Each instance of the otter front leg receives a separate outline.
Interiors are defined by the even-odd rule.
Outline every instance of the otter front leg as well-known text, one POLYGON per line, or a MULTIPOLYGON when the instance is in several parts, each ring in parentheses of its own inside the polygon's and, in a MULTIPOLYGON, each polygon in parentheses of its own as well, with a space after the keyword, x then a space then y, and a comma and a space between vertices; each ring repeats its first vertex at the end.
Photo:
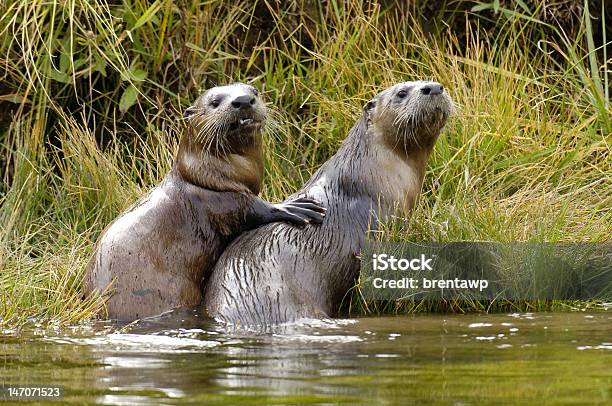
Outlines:
POLYGON ((280 221, 287 221, 293 224, 301 226, 311 223, 322 223, 327 209, 321 206, 319 202, 308 198, 298 198, 290 201, 277 204, 272 204, 260 199, 258 199, 253 208, 254 209, 249 219, 249 224, 262 225, 268 223, 280 221))

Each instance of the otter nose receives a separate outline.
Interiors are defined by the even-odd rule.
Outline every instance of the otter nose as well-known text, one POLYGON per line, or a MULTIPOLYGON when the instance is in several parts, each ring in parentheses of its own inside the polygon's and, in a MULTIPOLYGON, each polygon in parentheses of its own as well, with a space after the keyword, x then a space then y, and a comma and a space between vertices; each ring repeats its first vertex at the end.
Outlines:
POLYGON ((243 96, 236 97, 231 103, 234 108, 240 109, 249 108, 253 105, 255 104, 255 97, 250 95, 241 95, 243 96))
POLYGON ((424 86, 420 89, 422 94, 429 95, 438 95, 443 93, 444 88, 441 84, 437 83, 431 83, 424 86))

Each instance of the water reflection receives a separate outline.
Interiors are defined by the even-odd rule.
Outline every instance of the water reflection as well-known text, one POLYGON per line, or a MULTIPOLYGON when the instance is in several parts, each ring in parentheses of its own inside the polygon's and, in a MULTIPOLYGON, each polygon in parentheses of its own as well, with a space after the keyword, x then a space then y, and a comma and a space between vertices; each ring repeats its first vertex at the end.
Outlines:
POLYGON ((520 313, 505 315, 444 315, 365 318, 357 320, 314 320, 275 328, 263 334, 228 330, 192 311, 180 311, 126 326, 98 323, 65 329, 33 325, 22 331, 0 331, 1 383, 57 384, 66 386, 66 400, 107 404, 177 404, 185 402, 237 403, 243 401, 266 403, 420 403, 434 401, 444 403, 559 403, 605 404, 611 399, 612 316, 606 313, 520 313))

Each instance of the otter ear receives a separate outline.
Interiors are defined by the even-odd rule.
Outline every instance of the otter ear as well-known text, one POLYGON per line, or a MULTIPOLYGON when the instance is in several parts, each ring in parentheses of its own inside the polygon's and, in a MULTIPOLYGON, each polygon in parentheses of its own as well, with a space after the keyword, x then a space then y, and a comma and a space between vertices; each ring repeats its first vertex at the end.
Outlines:
POLYGON ((191 106, 186 109, 185 110, 183 114, 183 118, 188 118, 192 116, 196 111, 196 108, 193 106, 191 106))
POLYGON ((369 101, 368 101, 364 107, 364 111, 367 112, 371 111, 376 105, 377 101, 377 99, 375 98, 369 101))

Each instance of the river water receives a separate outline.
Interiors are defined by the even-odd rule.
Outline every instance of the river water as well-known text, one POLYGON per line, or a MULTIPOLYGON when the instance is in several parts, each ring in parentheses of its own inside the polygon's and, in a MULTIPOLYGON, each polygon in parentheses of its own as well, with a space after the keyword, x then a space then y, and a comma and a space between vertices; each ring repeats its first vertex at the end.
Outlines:
POLYGON ((129 326, 117 326, 105 321, 62 329, 34 324, 19 331, 0 330, 0 384, 59 385, 64 387, 64 402, 128 405, 149 404, 333 404, 496 405, 516 404, 551 405, 612 405, 612 312, 523 313, 483 315, 424 315, 321 321, 285 326, 263 333, 229 331, 187 310, 129 326))

